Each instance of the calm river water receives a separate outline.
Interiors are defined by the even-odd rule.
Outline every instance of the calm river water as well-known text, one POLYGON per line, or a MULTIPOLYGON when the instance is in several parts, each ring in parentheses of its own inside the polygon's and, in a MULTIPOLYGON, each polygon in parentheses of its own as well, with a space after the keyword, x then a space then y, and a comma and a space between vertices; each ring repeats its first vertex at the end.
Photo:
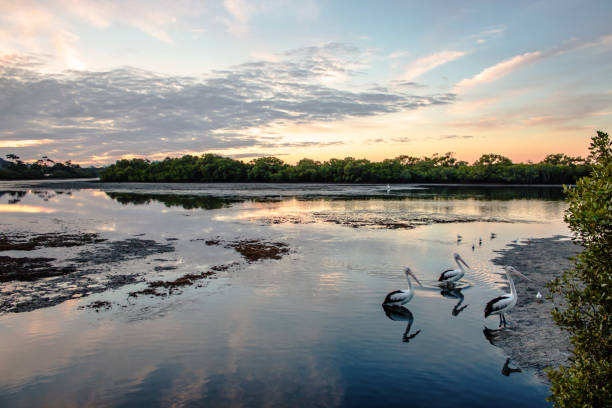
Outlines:
MULTIPOLYGON (((110 241, 137 238, 172 244, 173 252, 113 262, 105 273, 134 273, 143 281, 175 279, 186 274, 204 272, 216 265, 235 263, 231 268, 169 296, 128 296, 129 292, 146 288, 146 281, 130 284, 28 312, 0 314, 0 406, 89 406, 294 406, 533 407, 546 405, 547 388, 529 370, 504 376, 501 371, 507 356, 484 337, 483 327, 497 327, 498 317, 482 318, 485 302, 506 290, 499 266, 491 264, 496 252, 515 240, 569 233, 562 219, 565 208, 560 188, 437 187, 361 185, 128 184, 102 185, 91 183, 80 189, 65 183, 41 187, 5 182, 0 183, 1 228, 5 233, 93 232, 110 241), (248 263, 233 248, 203 243, 207 240, 231 241, 244 239, 286 243, 291 251, 283 258, 248 263), (388 292, 408 287, 402 270, 408 264, 423 283, 401 314, 387 316, 380 305, 388 292), (472 268, 465 276, 465 289, 450 295, 433 286, 440 272, 454 266, 452 253, 459 252, 472 268), (98 311, 83 307, 97 300, 111 302, 112 308, 98 311)), ((0 252, 0 256, 47 256, 62 261, 84 250, 80 247, 0 252)), ((23 283, 0 283, 0 295, 23 283)))

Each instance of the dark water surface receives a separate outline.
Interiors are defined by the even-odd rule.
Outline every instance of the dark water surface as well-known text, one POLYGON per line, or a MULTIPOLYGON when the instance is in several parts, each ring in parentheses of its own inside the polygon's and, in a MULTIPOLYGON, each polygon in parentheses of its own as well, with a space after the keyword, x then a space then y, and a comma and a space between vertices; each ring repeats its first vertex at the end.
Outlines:
MULTIPOLYGON (((513 240, 569 233, 562 220, 565 207, 560 188, 505 188, 392 186, 391 191, 380 185, 321 185, 143 184, 87 185, 87 189, 70 189, 67 183, 39 188, 8 182, 0 183, 0 222, 3 232, 96 232, 111 241, 133 237, 173 243, 176 252, 113 264, 112 270, 138 273, 144 280, 174 279, 187 273, 203 272, 215 265, 238 262, 238 266, 218 273, 216 277, 167 297, 128 297, 128 293, 145 287, 144 281, 30 312, 0 314, 0 406, 324 406, 533 407, 546 405, 547 388, 529 371, 501 375, 506 356, 483 336, 483 328, 497 326, 498 318, 483 319, 485 302, 506 290, 498 267, 490 263, 495 253, 513 240), (292 251, 281 259, 246 263, 234 249, 203 244, 210 239, 253 239, 287 243, 292 251), (387 315, 380 304, 388 292, 408 287, 401 269, 408 264, 423 283, 403 313, 387 315), (452 254, 458 251, 474 270, 465 274, 466 288, 452 294, 431 286, 442 270, 453 267, 452 254), (110 301, 112 308, 98 312, 81 307, 97 300, 110 301), (161 264, 176 267, 172 270, 154 269, 161 264)), ((0 255, 71 257, 77 248, 44 248, 33 251, 4 251, 0 255)), ((0 294, 16 283, 0 283, 0 294)))

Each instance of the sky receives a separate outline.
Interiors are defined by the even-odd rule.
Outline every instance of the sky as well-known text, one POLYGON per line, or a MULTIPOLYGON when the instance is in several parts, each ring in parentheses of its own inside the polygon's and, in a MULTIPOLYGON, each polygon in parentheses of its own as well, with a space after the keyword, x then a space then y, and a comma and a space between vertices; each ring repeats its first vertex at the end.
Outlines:
POLYGON ((13 153, 28 161, 44 156, 89 165, 105 165, 122 158, 142 157, 154 160, 190 154, 213 153, 247 161, 260 156, 275 156, 290 164, 306 157, 321 161, 349 156, 377 161, 402 155, 418 156, 454 152, 457 158, 471 162, 486 153, 503 154, 516 162, 539 161, 551 152, 586 157, 590 138, 597 130, 610 131, 612 111, 612 0, 451 1, 233 0, 216 1, 166 0, 66 0, 28 1, 0 0, 0 155, 13 153))

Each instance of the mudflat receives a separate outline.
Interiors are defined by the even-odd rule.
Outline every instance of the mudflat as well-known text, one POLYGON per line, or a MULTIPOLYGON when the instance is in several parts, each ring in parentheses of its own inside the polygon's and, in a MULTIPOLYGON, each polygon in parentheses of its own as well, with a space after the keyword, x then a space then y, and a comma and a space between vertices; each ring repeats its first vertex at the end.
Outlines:
POLYGON ((552 319, 551 312, 555 304, 548 298, 549 292, 545 285, 572 266, 572 258, 581 251, 581 247, 566 237, 555 236, 547 238, 530 239, 520 244, 511 244, 505 249, 498 251, 499 255, 492 260, 494 264, 513 266, 532 280, 514 279, 518 297, 517 303, 509 315, 509 324, 504 330, 485 329, 484 334, 491 343, 502 348, 519 367, 535 370, 541 380, 548 381, 544 371, 547 367, 557 367, 568 364, 571 344, 567 333, 556 326, 552 319), (536 298, 538 290, 542 295, 541 299, 536 298))

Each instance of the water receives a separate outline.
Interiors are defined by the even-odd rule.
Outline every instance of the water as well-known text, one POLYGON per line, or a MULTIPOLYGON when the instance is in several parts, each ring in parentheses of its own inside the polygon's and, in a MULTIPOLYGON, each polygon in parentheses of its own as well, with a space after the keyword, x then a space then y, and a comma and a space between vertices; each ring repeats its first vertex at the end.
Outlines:
MULTIPOLYGON (((176 245, 174 253, 134 260, 112 265, 113 272, 138 272, 149 281, 174 278, 225 263, 240 262, 238 266, 172 296, 128 298, 128 292, 146 287, 141 282, 26 313, 0 314, 0 406, 369 406, 407 405, 436 407, 543 406, 549 391, 530 370, 503 376, 500 372, 507 356, 483 337, 484 326, 497 327, 497 318, 483 319, 484 304, 505 290, 499 267, 490 263, 495 253, 513 240, 569 233, 562 219, 566 205, 558 188, 483 188, 394 186, 388 194, 384 186, 360 185, 292 185, 120 184, 69 191, 65 186, 33 188, 15 183, 1 183, 0 204, 2 231, 70 231, 97 232, 112 241, 136 236, 176 245), (292 252, 281 259, 247 263, 233 249, 206 245, 199 239, 256 239, 287 242, 292 252), (408 287, 401 269, 408 264, 426 287, 418 288, 404 315, 388 317, 380 305, 387 292, 408 287), (462 300, 431 286, 441 271, 452 266, 452 253, 459 252, 473 269, 466 274, 462 300), (111 301, 113 308, 99 312, 78 308, 95 300, 111 301), (171 263, 177 270, 155 271, 154 266, 171 263), (404 342, 409 316, 413 319, 408 335, 418 334, 404 342)), ((71 257, 82 247, 5 252, 0 255, 71 257)))

